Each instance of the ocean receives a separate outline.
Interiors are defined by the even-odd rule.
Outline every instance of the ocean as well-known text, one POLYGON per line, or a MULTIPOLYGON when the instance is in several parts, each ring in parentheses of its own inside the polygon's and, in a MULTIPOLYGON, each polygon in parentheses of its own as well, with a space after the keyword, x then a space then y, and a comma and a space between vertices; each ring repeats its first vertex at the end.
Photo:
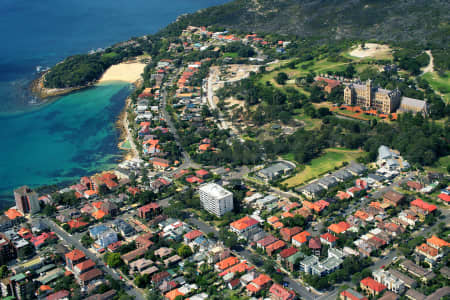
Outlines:
POLYGON ((120 82, 108 83, 60 97, 57 101, 38 106, 34 105, 28 88, 31 81, 38 76, 36 66, 51 66, 70 55, 87 52, 92 49, 103 48, 131 37, 154 33, 176 19, 181 14, 195 11, 199 9, 228 2, 224 0, 131 0, 127 1, 51 0, 34 1, 20 0, 3 0, 0 10, 0 29, 2 40, 0 53, 0 208, 11 201, 13 188, 23 185, 35 186, 72 182, 81 176, 90 174, 113 167, 122 158, 122 152, 116 147, 120 137, 115 123, 131 90, 131 85, 120 82))

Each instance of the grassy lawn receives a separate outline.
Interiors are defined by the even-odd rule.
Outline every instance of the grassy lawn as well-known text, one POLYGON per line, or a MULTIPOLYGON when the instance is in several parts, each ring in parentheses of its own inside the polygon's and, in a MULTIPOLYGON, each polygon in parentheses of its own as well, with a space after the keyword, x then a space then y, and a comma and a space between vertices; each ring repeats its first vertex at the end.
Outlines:
POLYGON ((224 53, 223 56, 225 57, 229 57, 234 58, 238 57, 238 53, 236 52, 226 52, 228 53, 224 53))
POLYGON ((304 129, 307 130, 312 130, 320 128, 321 124, 322 126, 322 121, 319 119, 314 119, 306 115, 303 112, 298 115, 294 116, 294 118, 304 123, 304 129))
POLYGON ((447 173, 447 167, 450 166, 450 155, 443 157, 441 157, 435 165, 431 167, 426 167, 427 170, 435 172, 444 173, 444 174, 447 173))
POLYGON ((296 174, 292 177, 282 182, 288 185, 288 187, 292 187, 300 185, 312 179, 335 169, 335 167, 340 167, 343 162, 349 162, 356 159, 365 153, 362 151, 345 149, 343 148, 330 148, 325 150, 325 153, 321 156, 312 160, 305 168, 304 170, 296 174))
POLYGON ((449 104, 450 102, 450 72, 446 72, 444 77, 439 76, 437 73, 433 72, 434 73, 427 73, 422 76, 431 86, 435 91, 441 93, 443 97, 447 104, 449 104))

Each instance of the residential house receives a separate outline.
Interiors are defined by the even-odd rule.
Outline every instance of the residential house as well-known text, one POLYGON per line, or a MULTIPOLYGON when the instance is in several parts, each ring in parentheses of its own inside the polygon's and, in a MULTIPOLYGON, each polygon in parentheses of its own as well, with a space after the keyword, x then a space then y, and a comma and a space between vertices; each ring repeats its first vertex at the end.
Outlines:
POLYGON ((383 200, 385 203, 389 203, 391 205, 395 207, 399 205, 403 200, 405 198, 403 194, 396 192, 392 190, 390 190, 383 195, 383 200))
POLYGON ((148 252, 148 248, 144 247, 141 247, 122 255, 121 257, 125 264, 129 265, 132 261, 143 256, 148 252))
POLYGON ((360 281, 360 286, 363 291, 372 296, 376 296, 378 295, 385 290, 386 290, 387 287, 381 283, 375 280, 371 277, 366 277, 360 281))
POLYGON ((326 232, 320 236, 320 239, 321 243, 328 245, 330 247, 334 247, 338 239, 339 238, 335 236, 328 232, 326 232))
POLYGON ((286 245, 286 243, 284 241, 278 240, 277 241, 271 244, 266 247, 266 252, 270 257, 275 252, 285 247, 286 245))
POLYGON ((130 268, 130 272, 138 272, 140 273, 144 270, 153 265, 153 261, 148 259, 142 258, 139 259, 130 263, 129 266, 130 268))
POLYGON ((340 293, 339 295, 339 299, 344 300, 368 300, 368 298, 363 295, 352 289, 348 288, 340 293))
POLYGON ((311 237, 311 235, 309 232, 305 231, 302 232, 292 237, 292 244, 297 247, 301 247, 304 243, 308 242, 311 237))
POLYGON ((278 241, 279 240, 272 235, 268 235, 262 239, 257 241, 256 244, 257 247, 266 250, 266 247, 278 241))
POLYGON ((160 285, 163 282, 168 280, 171 276, 167 271, 163 271, 153 275, 151 279, 151 283, 155 285, 156 286, 160 285))
POLYGON ((315 182, 321 186, 325 189, 327 190, 337 185, 338 185, 338 180, 332 176, 331 175, 323 177, 315 182))
POLYGON ((278 255, 278 260, 280 261, 284 261, 286 260, 291 256, 298 252, 298 249, 294 248, 296 247, 291 247, 286 249, 285 249, 281 251, 278 255))
POLYGON ((325 188, 320 185, 316 182, 315 182, 307 185, 302 188, 297 188, 296 191, 301 193, 306 197, 309 199, 316 198, 321 194, 324 192, 325 188))
POLYGON ((415 181, 409 181, 408 180, 407 185, 409 188, 418 192, 425 187, 419 182, 415 181))
POLYGON ((328 229, 330 232, 334 232, 335 234, 339 234, 344 233, 351 228, 351 225, 346 222, 342 221, 341 222, 333 224, 331 224, 328 228, 328 229))
POLYGON ((203 233, 199 230, 192 230, 184 235, 184 242, 187 244, 191 243, 194 240, 199 237, 203 235, 203 233))
POLYGON ((437 209, 437 207, 435 205, 431 204, 428 203, 419 198, 416 199, 410 203, 411 207, 412 210, 418 214, 421 219, 424 219, 427 215, 432 213, 436 211, 437 209))
POLYGON ((321 246, 321 239, 318 237, 313 237, 309 240, 308 245, 309 249, 311 249, 313 254, 317 256, 320 256, 322 244, 321 246))
POLYGON ((232 256, 230 256, 215 264, 215 267, 216 271, 220 272, 225 270, 239 263, 240 260, 236 257, 232 256))
POLYGON ((377 282, 381 283, 386 286, 387 289, 394 292, 398 294, 402 294, 403 293, 405 289, 405 285, 403 281, 395 276, 391 273, 382 269, 377 269, 379 270, 376 270, 372 273, 374 278, 377 282))
POLYGON ((75 265, 73 269, 75 276, 78 277, 82 274, 92 269, 96 266, 95 262, 90 259, 88 259, 84 261, 75 265))
POLYGON ((256 220, 248 216, 244 217, 231 223, 230 226, 230 230, 235 233, 240 237, 247 239, 248 239, 255 234, 261 230, 259 227, 259 222, 256 220))
POLYGON ((69 270, 73 270, 74 266, 86 260, 86 256, 84 252, 80 250, 76 249, 75 249, 70 252, 66 254, 65 255, 66 262, 66 266, 69 270))
POLYGON ((263 178, 266 182, 279 178, 285 175, 289 172, 295 169, 295 165, 285 162, 279 162, 261 170, 257 173, 259 177, 263 178))
POLYGON ((301 227, 295 226, 296 227, 289 228, 287 227, 280 229, 280 234, 283 240, 287 242, 290 242, 292 237, 302 231, 301 227))
POLYGON ((251 282, 246 286, 247 292, 251 295, 255 294, 261 290, 262 290, 269 286, 272 281, 272 280, 269 276, 264 274, 261 274, 257 277, 251 282))
POLYGON ((154 217, 159 214, 161 213, 161 209, 158 203, 154 202, 153 202, 143 206, 138 209, 138 216, 143 219, 148 219, 154 217))
POLYGON ((103 276, 103 272, 99 269, 95 268, 81 274, 78 278, 79 283, 82 287, 86 286, 90 283, 97 280, 102 278, 103 276))
POLYGON ((281 286, 280 284, 275 283, 270 287, 269 291, 270 299, 273 300, 295 300, 296 298, 296 293, 291 290, 286 289, 281 286))
POLYGON ((423 281, 426 282, 434 278, 435 274, 431 271, 427 269, 421 267, 417 265, 413 262, 411 260, 405 259, 399 264, 400 268, 423 281))
POLYGON ((414 289, 409 289, 405 294, 405 295, 407 299, 416 300, 426 300, 427 297, 423 294, 414 289))

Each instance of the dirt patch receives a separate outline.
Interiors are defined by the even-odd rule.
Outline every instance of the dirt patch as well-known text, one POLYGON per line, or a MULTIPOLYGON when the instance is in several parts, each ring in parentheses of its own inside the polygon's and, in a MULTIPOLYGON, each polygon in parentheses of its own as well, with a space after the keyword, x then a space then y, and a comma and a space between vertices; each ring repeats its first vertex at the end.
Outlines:
POLYGON ((348 54, 352 56, 360 58, 377 58, 379 59, 391 57, 392 53, 392 49, 387 45, 383 45, 374 43, 366 43, 362 49, 360 44, 348 54))

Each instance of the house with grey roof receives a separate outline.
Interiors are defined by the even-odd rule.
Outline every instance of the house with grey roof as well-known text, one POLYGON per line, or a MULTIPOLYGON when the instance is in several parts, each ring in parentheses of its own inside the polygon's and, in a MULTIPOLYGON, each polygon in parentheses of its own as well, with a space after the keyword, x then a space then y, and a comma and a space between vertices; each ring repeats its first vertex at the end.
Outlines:
POLYGON ((362 164, 354 162, 351 162, 346 168, 346 170, 356 176, 361 175, 368 170, 367 169, 363 164, 362 164))
POLYGON ((297 188, 296 191, 300 192, 308 198, 310 198, 309 199, 318 197, 325 189, 320 185, 315 182, 313 183, 311 183, 301 188, 297 188))
POLYGON ((354 176, 350 172, 344 169, 341 169, 331 174, 332 178, 333 177, 340 182, 343 182, 348 180, 352 178, 354 176))
POLYGON ((326 176, 315 182, 319 185, 328 190, 328 189, 333 187, 337 185, 338 185, 338 180, 332 176, 326 176))
POLYGON ((281 177, 285 175, 291 171, 295 169, 295 165, 282 161, 283 162, 278 162, 268 167, 261 170, 256 174, 267 182, 281 177))

